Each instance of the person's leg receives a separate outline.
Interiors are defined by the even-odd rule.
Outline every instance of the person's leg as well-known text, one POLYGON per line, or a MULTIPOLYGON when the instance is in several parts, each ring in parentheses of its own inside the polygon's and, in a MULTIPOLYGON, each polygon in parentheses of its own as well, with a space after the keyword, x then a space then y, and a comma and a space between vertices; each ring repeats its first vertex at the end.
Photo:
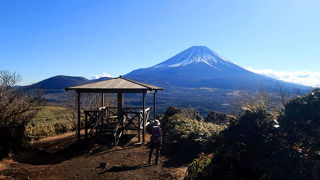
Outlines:
POLYGON ((150 144, 151 142, 150 146, 150 150, 149 155, 148 164, 152 163, 151 162, 152 155, 154 147, 153 143, 151 141, 150 144))
POLYGON ((158 142, 156 145, 156 151, 155 164, 157 165, 158 164, 159 152, 160 148, 160 144, 158 142))

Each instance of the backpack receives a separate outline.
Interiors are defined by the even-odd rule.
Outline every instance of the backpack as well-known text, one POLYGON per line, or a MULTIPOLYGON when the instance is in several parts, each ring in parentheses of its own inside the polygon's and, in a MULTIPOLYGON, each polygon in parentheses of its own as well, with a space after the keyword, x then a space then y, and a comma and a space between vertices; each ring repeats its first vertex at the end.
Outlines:
POLYGON ((158 126, 154 126, 153 128, 152 126, 151 137, 151 142, 154 143, 160 143, 162 141, 161 134, 161 128, 158 126))

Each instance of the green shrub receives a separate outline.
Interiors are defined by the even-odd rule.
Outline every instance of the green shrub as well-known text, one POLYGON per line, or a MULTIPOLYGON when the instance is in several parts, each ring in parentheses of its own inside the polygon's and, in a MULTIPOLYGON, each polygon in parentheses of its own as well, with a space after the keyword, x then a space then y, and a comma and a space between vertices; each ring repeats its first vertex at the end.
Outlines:
POLYGON ((225 125, 230 123, 231 122, 236 120, 236 118, 234 116, 228 115, 224 113, 220 113, 213 111, 211 111, 208 115, 206 119, 205 120, 206 122, 210 122, 216 124, 225 125))
MULTIPOLYGON (((210 123, 208 123, 202 120, 202 118, 197 118, 201 120, 191 119, 189 117, 198 117, 194 111, 195 110, 180 109, 176 109, 177 114, 173 114, 167 113, 165 115, 166 119, 164 119, 162 125, 164 134, 163 141, 163 148, 162 152, 170 156, 182 159, 187 162, 193 159, 198 156, 201 152, 207 152, 208 148, 208 144, 213 142, 216 138, 220 131, 226 127, 210 123), (171 114, 170 118, 167 114, 171 114)), ((167 110, 168 111, 172 112, 172 108, 167 110)))
POLYGON ((258 179, 268 167, 274 165, 275 161, 271 161, 271 163, 264 163, 269 162, 268 159, 276 159, 277 154, 285 148, 286 143, 282 141, 278 136, 279 132, 277 128, 275 128, 275 123, 273 119, 273 115, 267 111, 263 104, 253 107, 249 107, 243 116, 239 118, 239 120, 231 124, 226 130, 221 133, 221 137, 217 142, 217 148, 212 162, 217 168, 213 168, 211 176, 217 179, 223 178, 227 173, 231 176, 224 179, 242 179, 258 179))
POLYGON ((293 146, 309 156, 313 156, 320 151, 320 89, 316 89, 312 91, 312 92, 301 97, 295 98, 285 105, 285 108, 279 120, 280 126, 285 132, 286 138, 290 143, 293 146))
POLYGON ((193 161, 188 167, 185 178, 186 180, 189 179, 203 179, 209 175, 210 167, 212 156, 212 154, 208 155, 201 154, 201 156, 193 161))
MULTIPOLYGON (((320 177, 320 165, 319 156, 306 156, 305 152, 298 149, 295 144, 301 142, 299 138, 301 134, 292 134, 293 139, 288 139, 288 132, 291 132, 289 126, 294 128, 291 130, 304 129, 305 122, 297 123, 291 120, 284 122, 285 118, 289 117, 295 120, 301 118, 302 122, 306 118, 314 117, 319 111, 312 109, 318 107, 316 101, 318 92, 314 92, 309 95, 290 101, 287 106, 280 122, 280 127, 275 126, 274 115, 266 110, 263 104, 254 107, 250 107, 238 121, 234 121, 228 128, 221 132, 215 146, 214 155, 211 159, 211 161, 207 160, 208 164, 204 163, 204 167, 191 164, 188 169, 186 179, 259 179, 263 180, 274 179, 316 179, 320 177), (313 106, 308 106, 308 110, 303 108, 312 101, 313 106), (316 113, 310 114, 302 115, 305 113, 316 113), (283 127, 281 124, 288 123, 283 127), (294 127, 298 124, 298 127, 294 127)), ((318 135, 301 131, 313 139, 318 135)), ((313 154, 316 154, 316 149, 314 149, 313 154)), ((313 128, 318 126, 314 125, 313 128)))

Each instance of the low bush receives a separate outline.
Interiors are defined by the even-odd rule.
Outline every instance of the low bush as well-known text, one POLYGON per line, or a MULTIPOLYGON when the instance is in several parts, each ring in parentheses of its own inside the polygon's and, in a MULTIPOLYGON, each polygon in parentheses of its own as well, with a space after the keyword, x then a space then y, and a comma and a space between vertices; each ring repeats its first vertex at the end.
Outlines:
POLYGON ((174 156, 174 158, 178 158, 182 159, 187 162, 197 157, 202 152, 206 152, 208 148, 208 144, 215 140, 218 135, 220 131, 224 129, 224 126, 217 125, 203 121, 202 118, 194 119, 190 119, 198 117, 194 110, 187 109, 169 108, 165 114, 162 126, 164 134, 163 139, 163 148, 162 152, 170 156, 174 156), (175 109, 176 114, 172 113, 175 109), (171 114, 170 118, 168 114, 171 114))
POLYGON ((311 158, 316 155, 320 152, 320 88, 314 90, 310 93, 305 95, 294 99, 287 103, 281 115, 278 120, 281 128, 283 130, 287 140, 290 144, 292 146, 301 151, 305 154, 311 158))
POLYGON ((234 121, 237 119, 234 116, 228 115, 224 113, 220 113, 213 111, 211 111, 208 115, 206 119, 204 120, 207 122, 211 122, 211 123, 223 125, 230 124, 230 122, 234 121))
POLYGON ((201 154, 201 156, 193 161, 188 167, 185 178, 186 180, 193 179, 203 179, 209 175, 211 167, 210 166, 212 158, 212 154, 207 155, 203 154, 201 154))
POLYGON ((320 175, 320 162, 318 141, 319 139, 318 127, 319 117, 319 103, 320 91, 315 89, 312 93, 292 100, 286 105, 281 116, 278 119, 280 123, 280 127, 276 125, 275 118, 273 114, 267 111, 265 107, 261 105, 249 108, 242 117, 232 123, 228 128, 221 132, 217 140, 211 161, 207 160, 208 164, 204 167, 200 167, 190 164, 186 178, 197 179, 259 179, 263 180, 280 179, 295 179, 299 180, 308 179, 319 179, 320 175))

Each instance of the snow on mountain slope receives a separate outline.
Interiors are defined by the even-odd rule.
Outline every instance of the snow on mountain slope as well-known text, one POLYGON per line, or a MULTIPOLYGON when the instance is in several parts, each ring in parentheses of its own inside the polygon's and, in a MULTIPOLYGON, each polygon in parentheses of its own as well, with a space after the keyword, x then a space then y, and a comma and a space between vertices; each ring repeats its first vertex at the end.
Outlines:
POLYGON ((172 68, 181 66, 185 66, 191 64, 204 63, 214 68, 216 68, 217 63, 225 63, 227 60, 210 49, 205 46, 193 46, 189 48, 180 53, 173 57, 167 60, 152 67, 153 68, 166 68, 170 67, 172 68))

